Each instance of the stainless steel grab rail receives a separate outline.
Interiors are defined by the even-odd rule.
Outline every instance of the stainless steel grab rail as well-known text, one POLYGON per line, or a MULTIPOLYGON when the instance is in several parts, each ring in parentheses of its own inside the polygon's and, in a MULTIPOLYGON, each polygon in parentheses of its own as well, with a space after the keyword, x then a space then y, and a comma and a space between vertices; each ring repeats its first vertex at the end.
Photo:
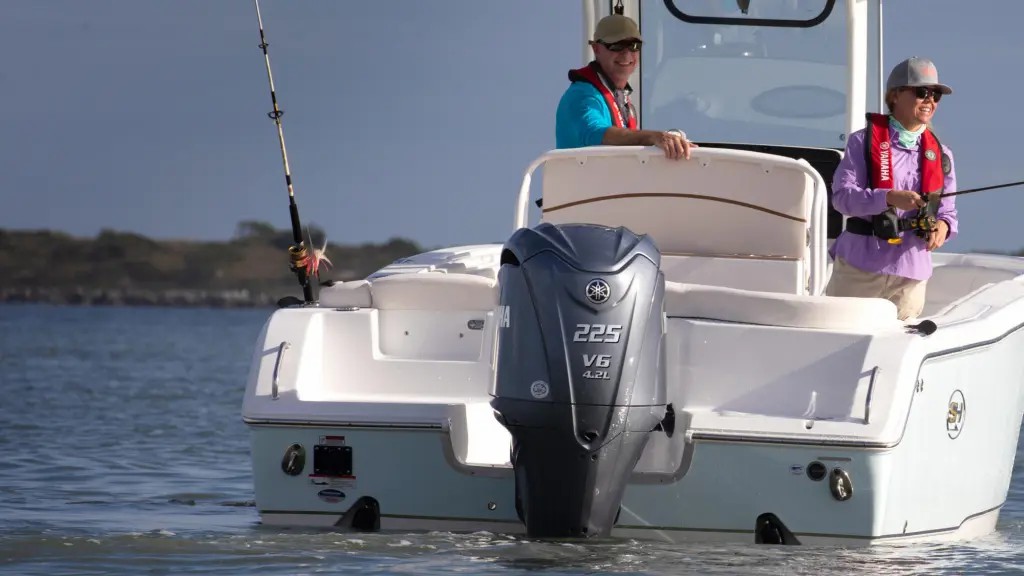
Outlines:
POLYGON ((282 341, 278 347, 272 378, 272 385, 271 396, 273 400, 277 400, 279 397, 279 378, 280 366, 286 349, 290 347, 290 344, 286 341, 282 341))
POLYGON ((873 389, 876 380, 881 370, 879 366, 875 366, 872 370, 868 388, 865 399, 864 416, 864 424, 870 424, 870 407, 873 389))

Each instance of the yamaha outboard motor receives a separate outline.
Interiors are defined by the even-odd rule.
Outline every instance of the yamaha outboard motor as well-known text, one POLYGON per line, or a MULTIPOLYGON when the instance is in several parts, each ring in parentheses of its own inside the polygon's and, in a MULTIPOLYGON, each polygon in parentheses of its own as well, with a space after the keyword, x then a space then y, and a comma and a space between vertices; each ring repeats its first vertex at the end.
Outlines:
POLYGON ((663 420, 666 409, 663 296, 664 284, 658 249, 647 236, 638 236, 626 229, 583 224, 555 225, 544 223, 533 229, 519 229, 504 246, 499 278, 501 288, 497 341, 496 377, 491 404, 499 420, 511 433, 517 509, 530 537, 606 537, 615 523, 625 487, 652 430, 663 420))

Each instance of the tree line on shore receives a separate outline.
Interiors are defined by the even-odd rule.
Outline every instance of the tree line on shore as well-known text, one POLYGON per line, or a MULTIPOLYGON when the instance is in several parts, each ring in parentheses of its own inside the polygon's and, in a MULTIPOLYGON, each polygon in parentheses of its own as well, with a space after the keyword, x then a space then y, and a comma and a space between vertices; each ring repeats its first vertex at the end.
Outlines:
MULTIPOLYGON (((266 306, 287 295, 301 296, 301 289, 289 267, 288 246, 292 244, 292 232, 264 222, 244 221, 239 223, 232 239, 224 241, 156 240, 136 233, 102 229, 94 238, 74 237, 66 233, 44 230, 0 230, 0 301, 49 302, 59 304, 149 304, 235 306, 266 306)), ((321 280, 347 281, 362 278, 395 260, 425 251, 413 241, 393 237, 388 242, 353 245, 328 244, 326 252, 335 266, 321 270, 321 280)), ((322 246, 324 232, 311 226, 307 233, 317 247, 322 246)))

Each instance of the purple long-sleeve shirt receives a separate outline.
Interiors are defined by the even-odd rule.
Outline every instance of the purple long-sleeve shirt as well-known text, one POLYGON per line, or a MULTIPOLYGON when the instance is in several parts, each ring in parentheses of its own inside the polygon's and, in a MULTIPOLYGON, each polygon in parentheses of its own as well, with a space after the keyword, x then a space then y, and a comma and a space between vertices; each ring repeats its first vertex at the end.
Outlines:
MULTIPOLYGON (((829 251, 833 258, 842 258, 854 267, 871 272, 894 275, 920 280, 930 278, 932 271, 932 263, 926 240, 909 231, 902 234, 902 244, 890 244, 884 239, 843 231, 829 251)), ((866 129, 861 129, 851 134, 843 158, 834 173, 832 203, 836 210, 849 217, 860 217, 870 220, 873 215, 887 210, 886 195, 890 188, 869 188, 869 178, 864 149, 866 129)), ((895 130, 890 130, 891 137, 893 189, 921 191, 920 154, 918 144, 909 149, 901 145, 895 130)), ((937 218, 946 222, 949 228, 947 242, 955 237, 958 229, 955 197, 943 197, 938 208, 937 218)), ((943 150, 950 160, 950 172, 944 177, 944 192, 951 192, 957 190, 952 152, 943 144, 943 150)), ((897 209, 897 213, 902 217, 908 212, 897 209)))

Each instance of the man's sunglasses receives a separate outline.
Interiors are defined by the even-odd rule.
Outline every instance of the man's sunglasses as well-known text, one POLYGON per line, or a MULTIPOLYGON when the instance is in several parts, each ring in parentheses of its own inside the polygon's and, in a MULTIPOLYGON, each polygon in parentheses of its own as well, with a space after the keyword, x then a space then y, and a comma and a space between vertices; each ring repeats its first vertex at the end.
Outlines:
POLYGON ((923 100, 932 97, 935 103, 941 101, 942 94, 938 89, 927 87, 917 87, 909 88, 908 86, 907 90, 913 90, 916 98, 923 100))
POLYGON ((609 44, 602 41, 599 43, 612 52, 620 52, 627 49, 631 52, 640 52, 642 42, 634 40, 625 40, 609 44))

